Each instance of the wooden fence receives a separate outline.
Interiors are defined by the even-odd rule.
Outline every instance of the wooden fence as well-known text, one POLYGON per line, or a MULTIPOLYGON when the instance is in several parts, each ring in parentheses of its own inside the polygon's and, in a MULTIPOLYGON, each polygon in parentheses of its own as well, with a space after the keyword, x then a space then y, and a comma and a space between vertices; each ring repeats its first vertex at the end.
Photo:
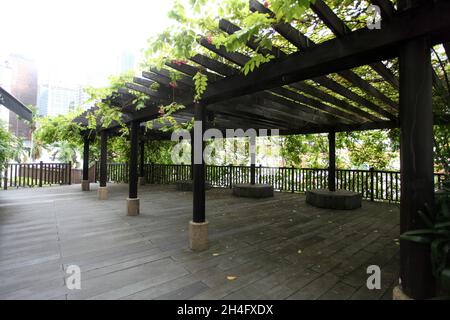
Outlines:
POLYGON ((15 187, 41 187, 47 185, 66 185, 71 184, 72 177, 71 170, 71 163, 46 163, 41 162, 37 163, 29 163, 25 164, 17 163, 11 163, 6 165, 3 174, 3 188, 4 190, 15 187))
MULTIPOLYGON (((362 194, 363 198, 373 201, 379 201, 400 202, 400 171, 375 170, 374 168, 367 170, 336 169, 336 188, 354 191, 362 194)), ((285 192, 304 192, 311 189, 327 188, 328 178, 328 170, 316 168, 273 167, 256 166, 256 183, 272 184, 275 190, 285 192)), ((207 165, 206 170, 206 180, 215 187, 231 188, 232 185, 239 183, 250 183, 250 166, 219 166, 207 165)), ((180 180, 189 180, 191 176, 191 165, 145 164, 144 170, 146 181, 151 184, 170 184, 180 180)), ((128 163, 108 163, 107 181, 111 182, 128 183, 128 163)), ((435 189, 442 189, 446 174, 435 173, 435 189)), ((98 182, 99 163, 96 163, 96 179, 98 182)))

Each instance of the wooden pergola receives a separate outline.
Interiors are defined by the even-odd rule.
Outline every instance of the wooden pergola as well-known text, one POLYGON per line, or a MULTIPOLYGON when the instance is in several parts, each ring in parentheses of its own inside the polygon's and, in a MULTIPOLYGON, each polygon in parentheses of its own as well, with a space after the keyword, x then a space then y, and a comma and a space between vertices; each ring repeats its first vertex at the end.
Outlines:
MULTIPOLYGON (((273 30, 299 50, 293 53, 287 53, 275 46, 263 52, 272 54, 276 58, 245 76, 239 70, 251 57, 243 52, 229 52, 224 48, 209 43, 206 37, 199 37, 199 43, 213 54, 209 55, 196 54, 189 62, 169 61, 164 68, 145 71, 110 97, 110 103, 120 109, 126 123, 130 125, 131 155, 129 165, 129 200, 138 200, 138 158, 140 123, 159 118, 159 105, 167 105, 174 101, 186 107, 175 114, 180 123, 193 118, 203 123, 203 132, 206 128, 227 129, 278 129, 281 135, 317 133, 329 133, 329 190, 335 190, 335 133, 361 130, 401 128, 401 233, 424 227, 416 212, 428 204, 434 204, 433 165, 433 124, 449 124, 449 115, 432 117, 432 87, 444 86, 431 65, 431 47, 443 43, 448 57, 450 54, 450 2, 443 0, 426 1, 414 0, 397 0, 397 10, 389 0, 371 0, 380 7, 383 19, 381 29, 365 29, 352 30, 321 0, 316 0, 310 7, 336 37, 317 44, 290 24, 279 22, 272 26, 273 30), (399 101, 389 97, 351 69, 368 65, 383 82, 399 91, 399 101), (208 76, 208 88, 199 101, 193 101, 194 85, 192 78, 199 71, 208 76), (148 96, 145 108, 138 110, 134 104, 134 90, 148 96), (398 75, 384 62, 398 57, 399 66, 398 75), (171 86, 170 69, 180 73, 176 89, 171 86), (335 80, 330 74, 337 74, 347 85, 335 80), (160 84, 157 90, 150 89, 153 83, 160 84), (350 88, 357 88, 361 94, 350 88)), ((410 242, 401 241, 401 283, 404 293, 411 297, 421 299, 433 296, 435 288, 431 268, 429 248, 410 242)), ((205 206, 205 166, 203 160, 200 164, 193 164, 193 225, 190 233, 191 243, 199 237, 207 237, 205 206)), ((115 134, 118 124, 113 124, 106 128, 98 127, 97 132, 101 133, 101 160, 100 187, 106 187, 106 148, 108 135, 115 134)), ((219 27, 224 33, 233 34, 240 28, 228 20, 220 20, 219 27)), ((271 11, 256 0, 250 0, 250 10, 273 15, 271 11)), ((87 165, 90 139, 85 135, 83 180, 87 180, 87 165)), ((171 139, 167 133, 158 133, 157 128, 146 132, 148 139, 171 139)), ((247 42, 248 49, 256 51, 258 46, 255 38, 247 42)), ((87 125, 86 117, 82 115, 75 121, 87 125)))

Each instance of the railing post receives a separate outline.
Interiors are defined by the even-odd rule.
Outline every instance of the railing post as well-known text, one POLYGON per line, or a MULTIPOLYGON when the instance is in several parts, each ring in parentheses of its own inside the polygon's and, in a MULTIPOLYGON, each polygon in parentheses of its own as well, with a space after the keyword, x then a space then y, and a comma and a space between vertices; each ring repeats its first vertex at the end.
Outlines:
POLYGON ((259 172, 258 179, 260 185, 262 182, 262 164, 260 164, 259 167, 259 172))
POLYGON ((73 162, 69 161, 68 166, 68 185, 71 185, 72 168, 72 163, 73 162))
MULTIPOLYGON (((155 170, 154 171, 155 167, 153 161, 151 164, 151 184, 154 184, 155 182, 154 172, 155 170)), ((192 168, 191 169, 192 171, 192 168)))
POLYGON ((294 193, 295 191, 295 169, 293 165, 291 167, 291 192, 294 193))
POLYGON ((8 168, 9 164, 6 164, 5 168, 4 177, 4 190, 7 190, 8 182, 8 168))
POLYGON ((43 183, 42 184, 43 176, 43 161, 40 161, 39 170, 39 187, 42 187, 43 183))
POLYGON ((374 201, 374 168, 372 167, 369 169, 370 173, 370 200, 373 201, 374 201))

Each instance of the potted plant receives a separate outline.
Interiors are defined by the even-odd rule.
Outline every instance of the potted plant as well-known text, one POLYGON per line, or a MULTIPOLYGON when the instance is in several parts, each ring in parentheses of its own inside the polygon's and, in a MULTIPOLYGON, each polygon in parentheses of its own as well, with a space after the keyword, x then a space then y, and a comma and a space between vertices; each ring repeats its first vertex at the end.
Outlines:
POLYGON ((418 211, 419 215, 426 225, 425 229, 414 230, 403 233, 400 238, 406 240, 430 245, 431 253, 431 257, 432 271, 437 283, 438 290, 437 295, 443 297, 450 298, 450 190, 446 185, 443 192, 438 196, 434 215, 433 210, 426 206, 426 212, 418 211))

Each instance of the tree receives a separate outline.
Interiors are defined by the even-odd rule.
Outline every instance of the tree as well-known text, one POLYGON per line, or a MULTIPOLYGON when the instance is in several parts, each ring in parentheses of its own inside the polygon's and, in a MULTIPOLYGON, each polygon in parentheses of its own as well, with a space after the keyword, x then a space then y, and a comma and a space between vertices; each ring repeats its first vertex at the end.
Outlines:
POLYGON ((0 121, 0 167, 1 171, 10 160, 18 160, 19 157, 23 149, 23 145, 21 140, 16 137, 8 131, 4 122, 0 121))

